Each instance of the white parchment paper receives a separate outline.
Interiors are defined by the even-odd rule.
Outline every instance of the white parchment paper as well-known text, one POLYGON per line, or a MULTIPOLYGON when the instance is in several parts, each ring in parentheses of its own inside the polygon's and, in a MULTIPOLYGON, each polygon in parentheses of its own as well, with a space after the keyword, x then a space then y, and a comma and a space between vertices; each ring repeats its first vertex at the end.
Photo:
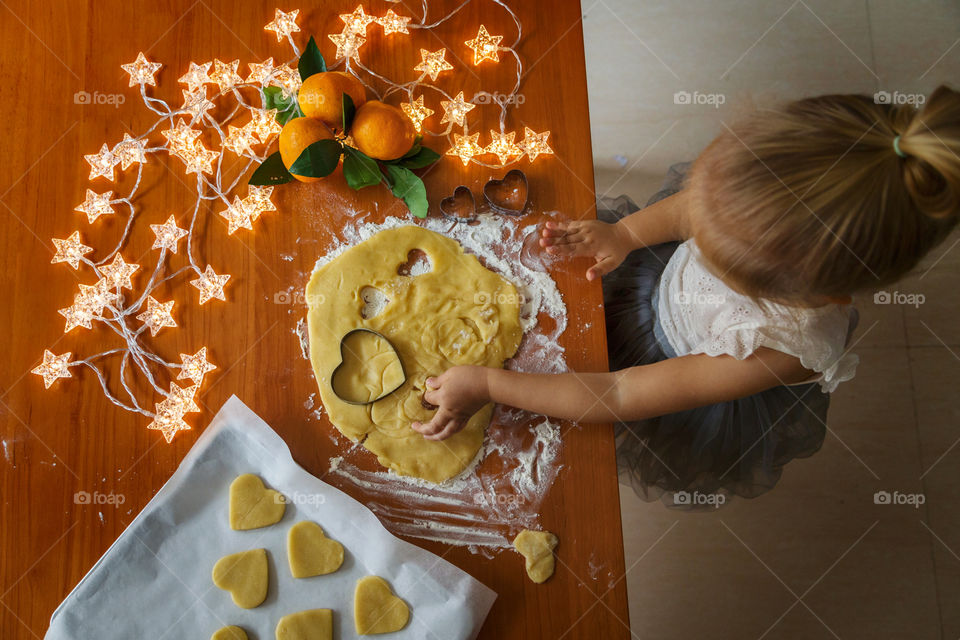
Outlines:
POLYGON ((381 575, 410 607, 410 621, 402 631, 379 637, 394 639, 474 639, 497 595, 463 571, 439 557, 391 535, 365 506, 305 471, 294 462, 284 441, 237 397, 227 400, 174 474, 56 610, 45 638, 49 640, 149 638, 153 640, 192 638, 207 640, 216 629, 231 624, 243 627, 253 640, 272 640, 278 619, 287 614, 318 607, 334 610, 334 638, 357 638, 353 620, 353 595, 356 581, 366 575, 381 575), (268 598, 258 608, 246 610, 235 607, 228 593, 212 585, 211 568, 223 555, 255 548, 266 548, 270 567, 268 598), (242 473, 257 473, 268 487, 284 493, 289 500, 283 520, 273 526, 247 531, 232 531, 228 521, 229 484, 242 473), (299 580, 290 575, 286 552, 286 536, 290 526, 304 519, 319 523, 327 535, 345 546, 345 561, 336 573, 299 580))

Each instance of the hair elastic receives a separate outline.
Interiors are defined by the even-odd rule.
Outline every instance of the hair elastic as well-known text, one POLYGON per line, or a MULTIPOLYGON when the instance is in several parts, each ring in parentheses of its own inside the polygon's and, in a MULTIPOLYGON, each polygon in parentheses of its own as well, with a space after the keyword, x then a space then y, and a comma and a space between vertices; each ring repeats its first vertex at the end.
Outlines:
POLYGON ((908 156, 902 152, 899 146, 899 142, 901 137, 902 136, 898 135, 893 138, 893 148, 895 152, 898 156, 902 158, 906 158, 908 156))

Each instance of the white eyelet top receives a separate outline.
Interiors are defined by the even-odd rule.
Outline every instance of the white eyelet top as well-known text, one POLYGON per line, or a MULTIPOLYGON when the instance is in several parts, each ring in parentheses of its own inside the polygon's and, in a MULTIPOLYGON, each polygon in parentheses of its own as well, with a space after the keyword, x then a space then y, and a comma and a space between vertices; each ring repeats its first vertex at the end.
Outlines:
POLYGON ((663 334, 678 356, 701 353, 713 356, 728 354, 742 361, 760 347, 767 347, 799 358, 805 368, 815 371, 818 375, 805 382, 819 381, 824 392, 833 392, 839 383, 853 378, 859 360, 858 356, 845 352, 851 309, 850 305, 832 304, 814 308, 788 306, 766 301, 764 306, 733 290, 708 270, 693 239, 679 245, 661 276, 656 314, 663 334))

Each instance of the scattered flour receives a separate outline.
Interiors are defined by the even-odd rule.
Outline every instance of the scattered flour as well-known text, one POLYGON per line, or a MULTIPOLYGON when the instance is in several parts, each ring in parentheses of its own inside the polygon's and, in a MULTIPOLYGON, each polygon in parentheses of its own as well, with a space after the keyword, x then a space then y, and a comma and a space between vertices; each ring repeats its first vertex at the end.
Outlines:
MULTIPOLYGON (((516 409, 498 407, 480 451, 465 471, 441 485, 387 471, 365 471, 350 461, 361 448, 355 443, 340 456, 330 460, 330 472, 361 490, 364 503, 396 534, 467 547, 471 552, 488 555, 510 548, 513 536, 522 528, 536 528, 541 505, 561 468, 558 459, 562 443, 559 423, 516 409)), ((561 373, 568 370, 564 350, 557 341, 568 325, 566 305, 549 271, 553 259, 539 252, 537 225, 522 225, 516 219, 482 213, 475 224, 459 224, 440 218, 428 218, 419 225, 457 240, 467 252, 476 255, 485 266, 512 282, 522 297, 521 320, 524 336, 517 354, 505 366, 516 371, 561 373)), ((380 231, 412 224, 408 218, 388 218, 380 225, 365 220, 361 215, 343 229, 342 236, 316 264, 315 270, 380 231)), ((377 289, 367 289, 361 294, 365 302, 365 317, 373 317, 390 302, 377 289)), ((294 333, 299 337, 303 357, 309 358, 305 322, 301 319, 294 333)), ((410 264, 410 276, 427 272, 430 267, 428 260, 410 264)), ((334 429, 330 439, 338 446, 342 443, 334 429)), ((313 413, 318 419, 323 407, 313 413)))
POLYGON ((305 401, 304 406, 305 409, 308 410, 312 409, 315 403, 316 393, 311 393, 307 400, 305 401))

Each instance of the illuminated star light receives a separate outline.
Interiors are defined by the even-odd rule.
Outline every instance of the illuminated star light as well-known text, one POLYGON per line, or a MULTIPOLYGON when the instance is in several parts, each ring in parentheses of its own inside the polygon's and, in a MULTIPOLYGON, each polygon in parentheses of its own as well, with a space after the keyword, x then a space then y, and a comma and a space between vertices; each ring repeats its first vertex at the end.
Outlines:
POLYGON ((214 297, 225 302, 226 298, 223 290, 224 286, 231 276, 228 274, 220 275, 216 274, 210 265, 207 265, 204 272, 196 279, 192 280, 190 284, 198 289, 200 293, 198 303, 202 305, 214 297))
POLYGON ((531 162, 535 160, 541 154, 553 154, 553 150, 547 145, 547 140, 550 134, 550 130, 538 134, 528 127, 525 127, 525 139, 517 143, 518 145, 528 157, 531 162))
POLYGON ((523 151, 514 141, 516 133, 514 130, 508 133, 500 133, 491 129, 491 143, 484 149, 485 153, 496 155, 502 166, 506 164, 511 156, 519 156, 523 155, 523 151))
POLYGON ((173 300, 163 303, 159 302, 151 296, 147 296, 147 310, 137 316, 137 319, 143 321, 144 327, 149 328, 152 336, 156 336, 159 331, 165 327, 176 327, 177 325, 172 316, 173 300))
POLYGON ((271 84, 282 87, 284 97, 289 97, 297 93, 302 83, 302 78, 297 70, 286 65, 281 65, 274 70, 271 84))
POLYGON ((446 155, 458 156, 462 161, 464 166, 468 165, 471 158, 476 155, 483 153, 483 148, 477 144, 479 133, 465 136, 454 133, 455 143, 446 153, 446 155))
POLYGON ((422 62, 413 68, 417 71, 422 71, 424 75, 429 75, 432 81, 436 81, 440 72, 453 69, 453 66, 445 60, 445 55, 446 49, 441 49, 432 53, 424 49, 420 49, 422 62))
POLYGON ((119 289, 127 288, 132 289, 133 286, 131 276, 140 268, 138 264, 134 263, 126 263, 118 252, 114 257, 113 261, 108 265, 99 267, 99 269, 105 279, 113 289, 119 289))
POLYGON ((444 110, 444 114, 441 120, 441 124, 453 121, 459 126, 463 126, 465 114, 474 109, 476 105, 464 100, 464 92, 460 91, 452 101, 443 100, 439 102, 444 110))
POLYGON ((122 69, 130 75, 129 86, 143 85, 148 84, 152 86, 156 86, 156 82, 154 76, 158 70, 162 67, 162 63, 152 63, 147 60, 141 51, 134 62, 127 64, 121 65, 122 69))
POLYGON ((171 442, 178 431, 192 429, 183 419, 186 413, 200 412, 200 409, 193 397, 197 388, 197 384, 186 388, 182 388, 171 382, 170 390, 165 400, 155 404, 156 414, 154 420, 148 425, 148 429, 160 431, 167 443, 171 442))
POLYGON ((155 240, 151 248, 156 249, 165 249, 177 254, 178 240, 187 235, 187 231, 177 226, 173 214, 171 214, 163 225, 157 224, 150 225, 155 235, 155 240))
POLYGON ((243 126, 249 128, 260 140, 260 142, 264 143, 268 142, 272 135, 278 134, 281 130, 281 126, 276 122, 277 109, 271 109, 265 110, 252 107, 248 107, 251 113, 252 121, 243 126))
POLYGON ((434 111, 424 106, 424 98, 422 95, 412 102, 406 103, 401 103, 400 107, 412 122, 417 132, 421 131, 423 121, 428 117, 434 113, 434 111))
POLYGON ((260 143, 253 132, 244 127, 237 127, 233 125, 228 125, 228 133, 224 140, 224 146, 238 155, 242 155, 246 153, 254 154, 251 145, 260 143))
POLYGON ((358 5, 352 13, 344 14, 339 14, 339 18, 344 22, 344 33, 348 31, 360 35, 365 35, 369 23, 377 21, 374 17, 365 13, 362 5, 358 5))
POLYGON ((491 36, 487 31, 484 25, 480 25, 476 39, 465 41, 466 45, 474 51, 474 64, 478 65, 485 60, 499 61, 498 50, 503 36, 491 36))
POLYGON ((87 329, 92 329, 93 311, 82 304, 78 304, 75 299, 74 304, 69 307, 58 310, 58 313, 66 319, 66 325, 64 331, 66 333, 79 326, 81 326, 87 329))
POLYGON ((114 158, 114 163, 120 165, 122 170, 126 170, 131 165, 135 163, 142 164, 146 162, 145 144, 142 140, 132 137, 125 132, 123 140, 115 145, 112 151, 114 158))
POLYGON ((186 152, 184 160, 186 165, 186 171, 188 174, 193 173, 204 173, 213 174, 213 162, 217 160, 220 156, 220 152, 212 150, 206 149, 202 144, 198 142, 186 152))
POLYGON ((109 191, 102 194, 98 194, 87 188, 84 202, 75 207, 75 211, 81 212, 87 215, 88 223, 92 224, 102 215, 112 215, 116 213, 111 204, 111 200, 113 192, 109 191))
POLYGON ((261 63, 248 63, 250 72, 245 82, 253 84, 260 84, 265 85, 269 80, 274 71, 273 56, 261 63))
POLYGON ((51 263, 67 262, 75 270, 79 268, 79 264, 84 255, 93 251, 92 248, 82 244, 80 237, 79 231, 75 231, 66 239, 51 239, 57 249, 51 263))
POLYGON ((252 217, 250 211, 244 202, 239 197, 235 197, 233 203, 229 205, 226 209, 219 214, 228 222, 228 235, 232 235, 236 231, 241 228, 252 230, 252 217))
POLYGON ((178 410, 187 413, 199 412, 200 408, 196 403, 194 398, 198 385, 192 385, 188 387, 180 387, 171 381, 170 386, 169 395, 167 399, 171 404, 179 405, 178 410))
POLYGON ((206 87, 201 87, 194 91, 182 90, 183 102, 181 109, 192 115, 192 122, 201 119, 211 109, 215 106, 213 102, 207 98, 206 87))
POLYGON ((87 310, 93 315, 100 315, 105 307, 111 306, 118 300, 119 296, 110 289, 109 282, 102 277, 94 286, 79 284, 79 293, 75 297, 74 304, 87 310))
POLYGON ((366 42, 365 38, 346 28, 339 34, 329 34, 328 38, 335 44, 337 48, 335 56, 337 59, 346 58, 351 58, 359 60, 359 48, 366 42))
POLYGON ((409 34, 407 24, 412 18, 398 15, 391 9, 383 16, 376 19, 376 22, 382 26, 384 30, 384 35, 389 35, 393 33, 398 33, 409 34))
POLYGON ((190 379, 197 385, 201 385, 205 374, 218 368, 207 360, 207 348, 203 347, 197 353, 190 355, 181 353, 180 356, 182 363, 182 367, 177 379, 190 379))
POLYGON ((179 157, 185 161, 196 140, 201 134, 200 130, 192 128, 181 119, 177 123, 173 128, 161 132, 168 142, 168 151, 172 154, 179 157))
POLYGON ((115 176, 114 169, 117 159, 104 142, 98 153, 94 154, 84 155, 85 160, 90 164, 91 169, 88 179, 92 180, 100 176, 104 177, 113 182, 115 176))
POLYGON ((69 371, 71 352, 67 352, 58 356, 46 349, 44 349, 43 363, 32 369, 32 373, 42 376, 44 381, 45 388, 49 389, 52 384, 59 378, 69 378, 73 376, 69 371))
POLYGON ((205 84, 214 82, 209 75, 209 71, 212 63, 208 62, 198 66, 195 62, 190 62, 188 72, 178 79, 179 82, 188 86, 189 91, 193 92, 203 87, 205 84))
POLYGON ((299 10, 294 10, 288 13, 285 13, 279 9, 275 9, 275 19, 266 25, 263 29, 275 32, 278 42, 282 41, 284 37, 288 37, 293 33, 301 31, 299 27, 296 23, 296 20, 299 10))
POLYGON ((271 197, 274 187, 272 186, 262 186, 250 185, 248 188, 248 195, 242 202, 244 207, 254 222, 263 212, 277 211, 276 206, 272 203, 271 197))
POLYGON ((216 83, 222 92, 224 92, 232 88, 237 84, 244 81, 238 73, 239 59, 233 61, 228 63, 221 62, 218 58, 213 61, 214 66, 214 70, 210 75, 211 80, 216 83))

